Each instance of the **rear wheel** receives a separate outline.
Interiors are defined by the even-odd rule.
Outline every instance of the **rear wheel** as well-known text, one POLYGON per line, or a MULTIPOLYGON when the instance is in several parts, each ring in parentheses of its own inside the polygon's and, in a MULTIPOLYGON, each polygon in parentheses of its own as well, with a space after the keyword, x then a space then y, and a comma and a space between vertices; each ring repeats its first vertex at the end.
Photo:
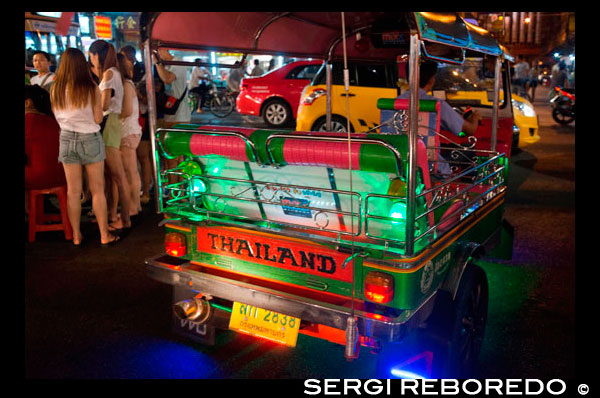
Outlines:
POLYGON ((415 374, 430 378, 464 378, 477 377, 476 367, 483 340, 487 320, 488 290, 487 279, 484 270, 470 262, 465 269, 455 299, 448 292, 442 291, 437 292, 432 313, 421 327, 408 335, 400 344, 385 344, 378 360, 378 377, 410 377, 415 374))
POLYGON ((272 127, 276 128, 285 126, 291 121, 292 117, 292 111, 288 104, 282 100, 276 99, 268 102, 265 106, 263 113, 263 118, 266 124, 272 127))
POLYGON ((479 266, 469 263, 465 268, 454 303, 454 315, 451 325, 451 333, 447 359, 443 371, 444 377, 466 378, 474 376, 479 355, 482 346, 487 320, 488 298, 488 286, 486 274, 479 266))
MULTIPOLYGON (((326 129, 326 117, 319 118, 313 126, 312 131, 320 131, 324 132, 328 131, 333 132, 347 132, 347 122, 345 118, 336 115, 332 115, 331 122, 331 130, 326 129)), ((354 132, 354 130, 351 124, 349 129, 354 132)))
POLYGON ((210 110, 215 116, 223 118, 229 115, 233 111, 235 104, 235 102, 230 95, 219 95, 216 97, 212 97, 209 104, 210 110))
POLYGON ((574 121, 575 117, 567 110, 570 108, 570 104, 566 103, 559 103, 552 111, 552 116, 554 120, 558 123, 562 125, 566 125, 574 121), (568 109, 566 110, 562 110, 561 107, 568 109))

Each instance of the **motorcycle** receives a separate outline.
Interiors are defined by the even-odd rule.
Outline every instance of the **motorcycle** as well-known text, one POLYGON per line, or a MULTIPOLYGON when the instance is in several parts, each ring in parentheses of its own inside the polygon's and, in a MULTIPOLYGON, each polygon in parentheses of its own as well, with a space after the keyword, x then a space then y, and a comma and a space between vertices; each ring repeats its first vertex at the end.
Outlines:
POLYGON ((546 73, 542 73, 538 75, 538 83, 542 86, 547 87, 550 85, 551 77, 546 73))
POLYGON ((562 125, 567 125, 575 120, 575 94, 574 89, 562 89, 559 87, 554 87, 555 95, 549 100, 553 109, 552 114, 553 119, 558 123, 562 125))
MULTIPOLYGON (((213 81, 208 81, 209 87, 204 94, 202 102, 204 106, 208 106, 209 110, 217 117, 223 118, 232 113, 235 108, 235 94, 222 87, 218 87, 213 81)), ((192 91, 188 97, 189 99, 189 105, 192 111, 196 110, 200 100, 198 92, 192 91)))

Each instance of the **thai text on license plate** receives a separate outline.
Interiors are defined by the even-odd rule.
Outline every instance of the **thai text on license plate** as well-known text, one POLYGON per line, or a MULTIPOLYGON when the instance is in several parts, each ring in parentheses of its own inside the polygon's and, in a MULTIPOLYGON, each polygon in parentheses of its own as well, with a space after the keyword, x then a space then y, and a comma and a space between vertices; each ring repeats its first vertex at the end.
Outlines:
POLYGON ((284 344, 288 346, 295 347, 301 320, 298 318, 238 302, 234 302, 229 325, 230 329, 239 331, 248 334, 264 338, 284 344))

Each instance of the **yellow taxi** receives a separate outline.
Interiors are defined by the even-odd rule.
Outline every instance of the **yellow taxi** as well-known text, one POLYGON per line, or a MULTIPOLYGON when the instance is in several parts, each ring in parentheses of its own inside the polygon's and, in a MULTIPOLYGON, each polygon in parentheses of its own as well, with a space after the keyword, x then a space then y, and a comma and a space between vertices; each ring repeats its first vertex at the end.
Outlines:
POLYGON ((534 143, 540 140, 540 137, 538 133, 539 125, 539 117, 537 115, 533 106, 529 100, 514 93, 511 96, 515 127, 519 129, 519 147, 534 143))
MULTIPOLYGON (((405 79, 399 77, 398 71, 403 69, 405 65, 393 64, 349 64, 349 89, 347 94, 343 84, 343 65, 334 62, 332 69, 332 88, 331 105, 332 113, 331 130, 339 132, 347 131, 349 114, 349 126, 351 131, 364 132, 375 129, 380 123, 380 112, 377 107, 377 98, 394 98, 407 87, 405 79), (348 104, 349 112, 345 111, 348 104)), ((488 94, 491 83, 493 89, 493 73, 485 70, 484 62, 480 59, 467 59, 463 65, 441 65, 436 76, 434 91, 444 91, 444 97, 450 104, 473 100, 482 106, 492 106, 492 101, 488 94)), ((324 65, 315 76, 311 84, 305 87, 301 96, 296 124, 296 131, 326 131, 326 78, 324 65)), ((511 93, 514 123, 513 134, 513 146, 524 146, 538 141, 538 118, 532 104, 527 99, 511 93)), ((501 102, 504 96, 501 90, 501 102)))
MULTIPOLYGON (((331 98, 332 120, 331 131, 347 131, 347 119, 346 110, 348 105, 350 117, 350 131, 364 132, 380 124, 380 112, 377 106, 377 99, 382 98, 392 98, 398 96, 397 81, 397 66, 392 64, 349 64, 349 90, 347 94, 343 84, 343 69, 341 63, 333 63, 332 74, 332 94, 331 98)), ((324 131, 326 127, 326 85, 325 66, 323 66, 314 78, 311 84, 305 88, 301 96, 296 123, 296 131, 324 131)))

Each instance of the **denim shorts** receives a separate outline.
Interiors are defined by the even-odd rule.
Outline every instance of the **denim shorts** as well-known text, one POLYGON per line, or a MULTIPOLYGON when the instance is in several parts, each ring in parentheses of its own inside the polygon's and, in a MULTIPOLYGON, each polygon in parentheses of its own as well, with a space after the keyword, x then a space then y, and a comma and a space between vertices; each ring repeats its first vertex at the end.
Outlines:
POLYGON ((61 130, 60 136, 59 155, 58 159, 61 163, 74 164, 82 164, 82 165, 99 162, 105 160, 105 145, 100 132, 94 133, 80 133, 63 130, 61 130))

